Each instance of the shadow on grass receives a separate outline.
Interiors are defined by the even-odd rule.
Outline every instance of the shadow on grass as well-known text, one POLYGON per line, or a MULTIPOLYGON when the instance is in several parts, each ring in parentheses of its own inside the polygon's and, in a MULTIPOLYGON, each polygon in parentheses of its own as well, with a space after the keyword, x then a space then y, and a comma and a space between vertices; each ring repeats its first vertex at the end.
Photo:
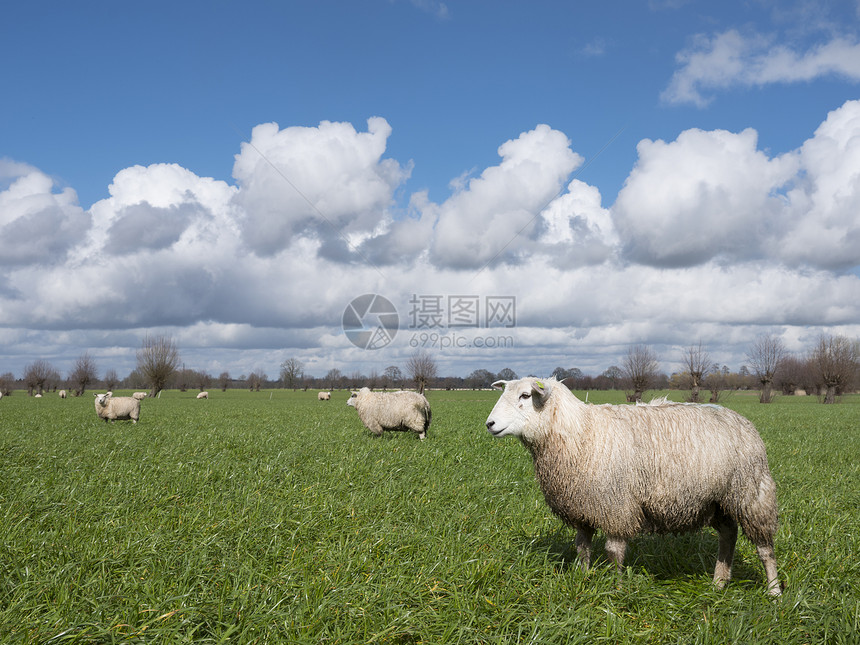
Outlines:
MULTIPOLYGON (((641 534, 628 543, 624 564, 626 569, 641 572, 658 580, 667 581, 697 578, 703 575, 709 579, 713 576, 718 549, 718 538, 715 532, 709 529, 682 534, 641 534)), ((514 542, 521 548, 545 555, 549 561, 554 562, 564 571, 578 567, 579 561, 574 541, 575 531, 564 528, 551 533, 532 536, 521 534, 514 538, 514 542)), ((746 539, 740 533, 733 563, 732 583, 761 583, 764 575, 756 555, 742 554, 741 542, 746 539)), ((610 564, 605 553, 605 536, 599 532, 594 535, 592 546, 591 568, 609 568, 610 564)))

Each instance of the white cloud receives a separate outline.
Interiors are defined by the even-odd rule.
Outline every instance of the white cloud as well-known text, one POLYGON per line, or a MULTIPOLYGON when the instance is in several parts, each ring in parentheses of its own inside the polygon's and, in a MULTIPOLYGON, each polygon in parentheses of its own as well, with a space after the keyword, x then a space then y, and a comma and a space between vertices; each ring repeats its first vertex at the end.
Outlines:
POLYGON ((489 263, 500 261, 515 261, 529 246, 528 242, 540 213, 559 193, 570 173, 582 163, 582 158, 570 149, 570 142, 564 134, 543 124, 498 147, 498 153, 503 158, 499 165, 485 169, 480 176, 470 179, 463 189, 438 206, 426 207, 436 216, 435 235, 430 248, 434 264, 462 269, 478 269, 489 263))
POLYGON ((58 192, 52 179, 37 169, 27 165, 0 159, 0 187, 4 187, 0 194, 0 270, 4 267, 38 264, 54 265, 62 263, 70 249, 80 242, 90 224, 90 216, 78 206, 76 192, 70 188, 65 188, 58 192))
POLYGON ((860 83, 860 44, 854 38, 836 37, 802 51, 774 44, 771 38, 758 34, 744 35, 736 30, 730 30, 710 37, 699 35, 694 38, 691 46, 675 55, 679 67, 661 96, 668 103, 690 103, 702 107, 710 102, 709 91, 723 90, 739 86, 743 87, 760 86, 776 83, 793 83, 810 81, 820 77, 837 76, 860 83))
POLYGON ((860 265, 860 101, 851 101, 829 114, 812 138, 805 142, 798 153, 801 167, 795 186, 787 195, 791 203, 784 223, 785 233, 771 253, 793 264, 810 264, 833 269, 848 269, 860 265))
POLYGON ((382 158, 392 129, 384 119, 376 117, 368 120, 368 132, 358 132, 348 123, 323 122, 317 127, 292 127, 281 130, 274 122, 254 127, 250 143, 242 143, 242 150, 236 157, 233 173, 239 188, 235 201, 242 215, 242 236, 249 249, 261 256, 271 256, 289 247, 295 237, 313 234, 331 244, 331 252, 345 260, 349 253, 345 241, 351 233, 372 231, 393 203, 393 192, 409 175, 411 165, 402 166, 394 160, 382 158))
POLYGON ((623 257, 628 261, 660 267, 693 266, 714 260, 722 264, 761 259, 799 268, 810 267, 839 271, 849 270, 860 265, 860 101, 849 101, 833 112, 800 149, 772 157, 757 147, 757 135, 752 129, 741 132, 687 130, 672 142, 643 140, 638 146, 639 158, 611 210, 622 243, 623 257))
POLYGON ((757 149, 757 135, 752 129, 741 132, 687 130, 673 142, 643 140, 637 147, 639 158, 611 210, 623 244, 625 257, 631 261, 658 266, 688 266, 701 264, 716 258, 734 261, 760 258, 762 238, 778 232, 779 215, 783 202, 776 192, 794 177, 798 165, 792 154, 772 159, 757 149))
POLYGON ((108 197, 82 212, 69 189, 59 190, 45 174, 24 164, 0 163, 0 233, 30 213, 47 212, 58 229, 38 228, 28 248, 37 249, 62 241, 54 252, 34 252, 0 264, 0 343, 4 361, 31 361, 34 354, 71 360, 90 348, 101 369, 131 370, 141 335, 161 328, 178 337, 187 365, 216 372, 246 373, 259 367, 274 375, 281 360, 295 354, 318 376, 336 366, 346 373, 402 363, 413 350, 407 316, 411 294, 514 295, 517 305, 517 328, 481 331, 512 334, 515 348, 448 348, 437 351, 443 372, 464 374, 478 367, 540 373, 560 365, 601 372, 631 342, 647 342, 670 354, 692 338, 719 346, 729 363, 762 328, 799 342, 805 335, 823 327, 860 335, 860 278, 846 270, 860 264, 860 102, 848 102, 830 115, 800 149, 773 156, 758 148, 756 132, 687 130, 671 142, 644 140, 638 146, 639 158, 614 206, 604 207, 598 189, 570 176, 583 161, 563 133, 541 125, 499 146, 500 163, 476 172, 439 204, 424 193, 411 194, 405 214, 394 205, 394 191, 404 184, 411 165, 384 158, 390 128, 383 119, 371 119, 364 134, 348 124, 323 123, 317 128, 255 127, 253 140, 236 157, 236 186, 199 176, 175 164, 130 167, 116 174, 108 197), (392 346, 376 353, 354 349, 339 329, 344 306, 354 297, 371 291, 392 298, 402 315, 402 329, 392 346), (337 228, 337 235, 279 174, 285 169, 337 228))

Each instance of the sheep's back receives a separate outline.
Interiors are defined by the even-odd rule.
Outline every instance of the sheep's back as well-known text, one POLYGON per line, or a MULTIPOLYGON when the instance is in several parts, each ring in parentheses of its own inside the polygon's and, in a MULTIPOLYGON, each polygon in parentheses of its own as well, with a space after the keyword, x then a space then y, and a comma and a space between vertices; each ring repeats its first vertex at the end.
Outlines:
POLYGON ((356 399, 356 408, 361 419, 366 425, 373 420, 386 429, 397 429, 403 426, 407 426, 414 429, 422 429, 426 418, 427 401, 423 396, 414 392, 401 391, 397 392, 369 392, 359 393, 356 399))

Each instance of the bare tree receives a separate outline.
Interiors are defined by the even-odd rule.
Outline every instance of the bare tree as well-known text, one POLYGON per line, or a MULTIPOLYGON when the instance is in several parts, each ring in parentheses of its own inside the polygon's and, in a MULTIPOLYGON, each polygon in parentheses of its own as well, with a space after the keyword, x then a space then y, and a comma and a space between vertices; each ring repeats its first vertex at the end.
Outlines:
POLYGON ((757 379, 761 385, 760 403, 770 403, 773 399, 773 383, 779 366, 786 353, 784 345, 781 339, 772 335, 760 335, 752 344, 746 354, 757 379))
POLYGON ((87 387, 98 378, 96 366, 94 360, 89 356, 88 352, 84 352, 76 361, 73 368, 68 375, 68 380, 71 386, 74 387, 76 395, 83 395, 87 387))
POLYGON ((179 351, 172 337, 163 335, 151 337, 148 333, 143 340, 141 348, 137 352, 137 369, 146 377, 151 388, 150 396, 155 397, 164 389, 167 383, 176 371, 180 361, 179 351))
POLYGON ((633 394, 627 397, 629 401, 641 401, 642 396, 656 377, 658 366, 656 355, 650 347, 640 344, 629 348, 628 352, 623 361, 623 371, 633 390, 633 394))
POLYGON ((250 391, 255 391, 259 392, 263 383, 263 382, 267 380, 267 375, 262 371, 264 370, 258 368, 248 376, 247 381, 248 386, 250 391))
POLYGON ((324 378, 327 385, 327 389, 332 390, 337 388, 340 384, 343 379, 343 375, 341 371, 337 368, 331 368, 327 373, 324 378))
POLYGON ((811 363, 816 371, 824 392, 823 403, 828 404, 835 403, 836 399, 852 382, 858 369, 858 344, 843 336, 828 336, 822 335, 819 339, 818 343, 811 353, 811 363))
POLYGON ((280 366, 280 376, 285 388, 294 388, 298 380, 301 379, 304 369, 304 364, 296 358, 289 358, 282 362, 280 366))
POLYGON ((9 372, 0 375, 0 395, 5 396, 11 395, 15 382, 15 378, 13 373, 9 372))
POLYGON ((399 387, 399 384, 402 380, 402 373, 399 367, 393 365, 386 368, 383 373, 383 387, 387 387, 389 384, 393 387, 399 387))
POLYGON ((617 366, 611 366, 603 372, 601 376, 608 381, 610 385, 610 389, 618 389, 619 382, 621 381, 624 376, 623 370, 617 366))
POLYGON ((496 375, 485 369, 479 369, 474 371, 466 377, 466 384, 473 389, 487 388, 491 386, 493 382, 497 380, 496 375))
POLYGON ((108 391, 112 391, 116 387, 119 382, 119 379, 116 370, 112 369, 108 369, 105 373, 103 379, 105 386, 108 391))
POLYGON ((700 388, 703 387, 709 371, 712 367, 710 357, 700 340, 697 345, 691 345, 685 350, 684 361, 684 366, 689 374, 691 394, 690 399, 691 402, 698 403, 700 398, 700 388))
POLYGON ((209 383, 213 380, 210 374, 204 370, 199 370, 201 371, 196 372, 195 379, 197 386, 201 392, 208 389, 209 383))
POLYGON ((42 359, 38 359, 31 364, 25 367, 23 378, 28 390, 30 396, 37 394, 41 395, 45 388, 46 382, 56 374, 56 370, 46 361, 42 359))
POLYGON ((431 356, 426 351, 418 350, 407 359, 405 368, 411 379, 415 381, 417 390, 419 394, 423 394, 430 381, 436 377, 437 371, 437 367, 435 362, 431 356))
POLYGON ((219 384, 222 391, 226 391, 229 385, 230 381, 230 377, 229 372, 225 371, 220 374, 218 378, 219 384))
POLYGON ((703 384, 711 393, 709 403, 719 403, 723 392, 729 387, 729 370, 727 366, 723 366, 722 371, 719 365, 715 363, 704 377, 703 384))

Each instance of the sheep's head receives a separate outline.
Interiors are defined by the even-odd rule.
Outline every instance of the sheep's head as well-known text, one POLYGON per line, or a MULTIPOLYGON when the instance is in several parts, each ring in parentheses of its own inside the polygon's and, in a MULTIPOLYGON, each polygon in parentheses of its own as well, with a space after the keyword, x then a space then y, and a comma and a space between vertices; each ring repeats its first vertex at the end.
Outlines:
POLYGON ((110 398, 110 394, 102 394, 94 393, 95 399, 96 404, 102 407, 106 406, 109 398, 110 398))
POLYGON ((352 392, 350 397, 347 401, 347 405, 355 407, 356 403, 356 398, 357 400, 359 394, 368 393, 371 391, 368 387, 363 387, 357 392, 352 392))
POLYGON ((530 440, 539 425, 538 418, 544 405, 551 393, 554 381, 549 381, 533 378, 528 378, 510 381, 499 380, 492 384, 494 388, 502 389, 503 393, 491 412, 486 423, 488 431, 495 437, 516 436, 526 441, 530 440))

